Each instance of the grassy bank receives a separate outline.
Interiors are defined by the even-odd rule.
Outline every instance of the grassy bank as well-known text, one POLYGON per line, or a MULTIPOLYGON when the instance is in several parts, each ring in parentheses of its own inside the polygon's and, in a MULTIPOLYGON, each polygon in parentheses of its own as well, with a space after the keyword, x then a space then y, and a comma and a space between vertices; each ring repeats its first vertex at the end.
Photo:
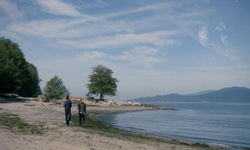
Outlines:
MULTIPOLYGON (((173 139, 167 139, 159 137, 146 134, 137 133, 123 130, 107 125, 95 119, 90 118, 92 117, 87 116, 86 119, 86 129, 88 129, 87 132, 93 132, 93 131, 106 136, 119 138, 120 139, 124 139, 132 141, 141 142, 145 140, 155 142, 167 142, 173 144, 184 145, 193 147, 197 148, 206 149, 219 149, 217 148, 213 148, 206 144, 195 142, 197 143, 192 143, 180 141, 173 139)), ((72 126, 79 126, 79 124, 78 115, 73 115, 72 118, 72 126)), ((93 114, 96 115, 98 114, 93 114)))
POLYGON ((43 125, 39 124, 30 124, 23 121, 18 115, 9 113, 1 113, 0 116, 0 125, 16 133, 17 132, 27 134, 44 134, 43 125))

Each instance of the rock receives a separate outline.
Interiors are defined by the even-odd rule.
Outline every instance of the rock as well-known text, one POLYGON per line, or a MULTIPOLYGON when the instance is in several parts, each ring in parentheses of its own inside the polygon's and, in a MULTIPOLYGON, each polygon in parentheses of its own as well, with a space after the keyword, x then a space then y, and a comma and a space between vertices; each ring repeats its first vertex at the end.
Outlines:
POLYGON ((40 101, 45 102, 46 100, 44 95, 38 95, 37 100, 40 101))
POLYGON ((53 103, 58 104, 62 104, 63 102, 63 100, 61 99, 59 100, 53 100, 53 103))

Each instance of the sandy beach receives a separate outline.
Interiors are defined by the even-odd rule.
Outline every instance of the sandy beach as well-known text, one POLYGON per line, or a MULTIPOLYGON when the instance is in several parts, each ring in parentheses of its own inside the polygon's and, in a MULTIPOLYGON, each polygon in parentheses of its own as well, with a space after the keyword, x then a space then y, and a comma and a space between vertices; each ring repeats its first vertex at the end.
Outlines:
MULTIPOLYGON (((148 138, 143 139, 143 138, 136 139, 123 137, 118 135, 117 136, 113 136, 98 132, 90 128, 81 128, 77 126, 65 126, 65 118, 63 108, 61 104, 57 104, 50 102, 35 101, 30 99, 22 99, 18 101, 12 100, 12 101, 1 98, 0 103, 0 114, 5 113, 10 113, 18 115, 23 121, 32 124, 42 124, 44 129, 44 134, 25 134, 17 132, 13 132, 2 125, 0 129, 0 141, 1 145, 0 149, 7 150, 35 150, 55 150, 59 149, 64 150, 100 150, 171 150, 185 150, 208 149, 217 149, 210 147, 208 148, 196 147, 181 143, 171 141, 171 139, 151 140, 148 138)), ((151 109, 149 108, 134 106, 111 106, 95 104, 87 101, 87 109, 88 113, 114 112, 129 111, 137 111, 151 109)), ((72 112, 73 114, 77 114, 76 105, 74 105, 72 112)))

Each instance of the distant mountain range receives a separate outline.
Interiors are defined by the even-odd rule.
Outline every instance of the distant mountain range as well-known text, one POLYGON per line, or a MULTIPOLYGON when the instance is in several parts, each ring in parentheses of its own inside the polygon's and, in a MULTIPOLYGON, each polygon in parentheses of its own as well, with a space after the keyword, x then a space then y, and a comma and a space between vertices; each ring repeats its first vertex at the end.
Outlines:
POLYGON ((146 97, 138 98, 130 100, 130 101, 143 102, 161 102, 165 101, 182 102, 250 102, 250 89, 243 87, 228 87, 230 88, 225 88, 218 90, 212 90, 194 93, 192 94, 184 95, 176 94, 176 93, 165 95, 159 95, 151 97, 146 97))

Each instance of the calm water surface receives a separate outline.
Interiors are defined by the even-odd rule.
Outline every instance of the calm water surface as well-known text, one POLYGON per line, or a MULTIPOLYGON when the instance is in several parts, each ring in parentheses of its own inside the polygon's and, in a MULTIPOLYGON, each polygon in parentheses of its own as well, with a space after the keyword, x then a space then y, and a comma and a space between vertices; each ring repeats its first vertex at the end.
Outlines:
POLYGON ((250 103, 214 102, 162 102, 160 103, 148 103, 151 104, 165 106, 178 109, 177 111, 169 110, 146 111, 136 112, 131 112, 115 114, 101 117, 101 120, 105 123, 115 126, 122 129, 152 134, 167 137, 171 137, 179 139, 195 141, 201 142, 209 144, 220 145, 231 148, 244 147, 250 147, 250 103))

